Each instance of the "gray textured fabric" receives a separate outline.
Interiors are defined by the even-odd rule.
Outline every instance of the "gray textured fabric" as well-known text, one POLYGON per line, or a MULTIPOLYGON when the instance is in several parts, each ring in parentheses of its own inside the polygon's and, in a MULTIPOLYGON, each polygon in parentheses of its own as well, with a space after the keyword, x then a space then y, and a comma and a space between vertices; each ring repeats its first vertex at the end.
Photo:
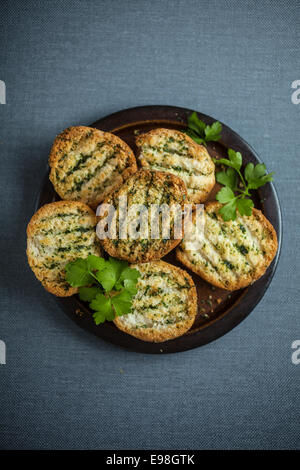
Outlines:
POLYGON ((300 365, 291 364, 291 342, 300 338, 299 303, 299 128, 300 106, 291 103, 291 83, 300 77, 299 30, 300 10, 298 1, 134 1, 1 1, 0 79, 6 81, 7 105, 0 105, 1 197, 1 292, 0 337, 7 345, 7 365, 0 365, 0 448, 102 448, 115 449, 168 448, 172 449, 219 448, 299 448, 300 365), (155 356, 126 352, 82 331, 66 317, 33 277, 25 258, 25 227, 32 214, 40 178, 44 172, 51 141, 59 131, 71 124, 88 124, 103 116, 120 109, 145 104, 167 104, 193 108, 222 120, 245 138, 258 152, 269 169, 276 172, 276 184, 284 216, 284 243, 278 270, 265 297, 245 321, 224 337, 202 348, 174 355, 155 356))

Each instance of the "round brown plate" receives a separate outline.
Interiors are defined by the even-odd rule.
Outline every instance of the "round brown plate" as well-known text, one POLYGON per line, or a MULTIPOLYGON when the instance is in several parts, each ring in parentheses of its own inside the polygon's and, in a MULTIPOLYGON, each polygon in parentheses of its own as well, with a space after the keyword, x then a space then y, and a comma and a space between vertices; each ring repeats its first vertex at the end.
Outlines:
MULTIPOLYGON (((231 293, 218 288, 214 288, 196 275, 190 272, 197 287, 198 299, 198 313, 193 326, 188 333, 179 338, 162 343, 150 343, 144 342, 122 332, 110 321, 96 327, 87 304, 82 303, 77 296, 66 298, 55 298, 67 315, 81 327, 108 341, 135 351, 147 353, 165 353, 178 352, 194 348, 208 343, 227 333, 242 321, 253 309, 263 296, 270 283, 275 271, 280 254, 282 233, 282 224, 280 207, 277 195, 273 184, 266 184, 254 196, 256 207, 260 209, 273 225, 277 233, 278 239, 278 253, 264 276, 249 287, 231 293)), ((193 111, 188 109, 169 106, 143 106, 120 111, 95 122, 91 126, 106 131, 113 132, 128 143, 135 152, 135 134, 159 127, 166 127, 180 130, 186 128, 187 116, 193 111)), ((208 150, 211 156, 227 156, 227 149, 231 148, 242 153, 244 162, 257 164, 260 160, 256 153, 244 140, 223 123, 222 142, 208 144, 208 150)), ((47 171, 37 200, 36 209, 45 204, 59 199, 49 181, 47 171)), ((198 112, 199 117, 208 124, 212 124, 216 119, 198 112)), ((180 266, 172 252, 164 260, 180 266)), ((218 186, 217 184, 210 196, 210 200, 214 200, 218 186)))

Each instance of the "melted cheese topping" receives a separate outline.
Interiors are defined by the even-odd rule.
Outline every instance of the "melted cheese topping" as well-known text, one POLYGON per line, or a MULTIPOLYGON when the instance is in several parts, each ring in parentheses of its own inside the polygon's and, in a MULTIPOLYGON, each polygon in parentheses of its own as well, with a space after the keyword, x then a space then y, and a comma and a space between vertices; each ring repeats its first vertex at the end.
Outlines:
POLYGON ((140 147, 140 152, 139 156, 142 166, 150 168, 159 171, 165 171, 178 176, 183 180, 187 188, 188 195, 192 200, 194 195, 198 194, 201 198, 208 193, 214 184, 214 165, 208 153, 204 147, 200 146, 193 146, 185 140, 185 135, 174 131, 174 136, 170 135, 170 130, 167 135, 155 134, 148 138, 145 136, 141 143, 137 142, 140 147))
POLYGON ((184 239, 181 244, 181 249, 192 264, 208 275, 216 278, 218 282, 225 286, 238 283, 239 279, 250 276, 255 276, 256 272, 264 268, 266 264, 265 256, 270 250, 268 246, 268 238, 270 235, 267 230, 263 225, 255 216, 247 217, 238 215, 235 221, 224 222, 222 218, 218 215, 216 211, 205 211, 205 217, 204 232, 197 230, 196 225, 193 225, 189 239, 184 239))
POLYGON ((46 216, 40 220, 35 232, 28 240, 28 253, 35 261, 35 268, 37 271, 37 277, 41 279, 64 284, 65 273, 64 268, 67 263, 79 257, 85 258, 90 254, 100 255, 100 251, 95 229, 95 218, 88 213, 72 208, 67 210, 64 208, 61 212, 59 211, 52 215, 46 216))
POLYGON ((131 313, 123 316, 118 319, 130 329, 149 328, 153 328, 157 330, 169 328, 172 325, 177 325, 185 321, 189 315, 187 299, 190 287, 188 280, 174 272, 165 268, 163 270, 154 263, 144 263, 146 264, 133 266, 141 272, 141 276, 138 280, 137 287, 138 291, 133 301, 131 313))

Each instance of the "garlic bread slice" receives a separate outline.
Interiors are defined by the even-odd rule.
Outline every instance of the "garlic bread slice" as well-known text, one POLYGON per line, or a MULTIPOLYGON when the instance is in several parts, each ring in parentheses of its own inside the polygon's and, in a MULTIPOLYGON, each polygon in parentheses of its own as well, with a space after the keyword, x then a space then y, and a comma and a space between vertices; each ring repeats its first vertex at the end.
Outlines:
MULTIPOLYGON (((121 187, 102 202, 111 206, 115 209, 114 220, 116 223, 116 231, 114 239, 109 237, 100 240, 104 250, 112 256, 128 261, 132 263, 143 262, 160 259, 180 243, 181 237, 175 239, 176 234, 174 230, 175 222, 175 216, 170 208, 170 219, 165 219, 160 212, 157 222, 159 226, 157 239, 152 237, 151 222, 151 205, 172 207, 175 204, 182 212, 186 195, 186 188, 184 182, 178 177, 169 173, 146 170, 140 170, 128 179, 121 187), (135 240, 130 234, 130 224, 134 221, 134 217, 130 215, 130 211, 138 205, 142 205, 147 209, 146 220, 146 233, 142 232, 135 240), (125 237, 120 236, 120 202, 123 197, 127 200, 127 212, 125 237), (162 238, 167 220, 170 228, 169 237, 162 238)), ((107 210, 100 217, 100 222, 107 217, 107 210)), ((101 205, 98 210, 101 211, 101 205)))
POLYGON ((37 278, 48 291, 57 296, 63 297, 70 296, 77 293, 78 289, 70 286, 65 280, 65 267, 67 263, 78 258, 85 258, 90 254, 101 256, 101 248, 95 232, 96 221, 96 217, 93 211, 86 205, 80 202, 68 201, 60 201, 48 204, 42 207, 34 214, 29 223, 27 229, 27 255, 29 264, 34 273, 37 278))
POLYGON ((204 232, 198 232, 194 223, 189 239, 199 243, 196 249, 190 249, 190 243, 184 238, 176 251, 177 258, 187 267, 210 283, 218 287, 229 290, 236 290, 247 286, 257 280, 263 275, 275 256, 278 247, 276 231, 260 210, 254 209, 251 216, 241 216, 238 212, 236 220, 225 222, 218 213, 222 204, 214 201, 206 205, 204 213, 204 232))
POLYGON ((75 200, 83 202, 94 208, 112 191, 119 187, 127 178, 137 170, 136 161, 133 153, 127 144, 118 137, 110 133, 93 128, 81 126, 68 128, 56 137, 49 156, 50 178, 55 190, 63 200, 75 200))
POLYGON ((136 286, 138 291, 133 300, 132 308, 130 313, 115 318, 114 322, 119 329, 131 335, 144 341, 155 342, 163 342, 180 336, 189 330, 194 322, 197 311, 197 298, 196 289, 193 280, 184 270, 162 261, 152 261, 152 262, 130 266, 137 269, 141 274, 136 286))
POLYGON ((205 147, 196 143, 187 135, 179 131, 168 129, 161 128, 152 130, 148 133, 139 135, 136 139, 136 144, 138 148, 138 158, 142 167, 160 171, 165 171, 180 177, 186 185, 187 189, 188 201, 195 203, 200 203, 206 200, 207 196, 215 185, 215 166, 208 152, 205 147))

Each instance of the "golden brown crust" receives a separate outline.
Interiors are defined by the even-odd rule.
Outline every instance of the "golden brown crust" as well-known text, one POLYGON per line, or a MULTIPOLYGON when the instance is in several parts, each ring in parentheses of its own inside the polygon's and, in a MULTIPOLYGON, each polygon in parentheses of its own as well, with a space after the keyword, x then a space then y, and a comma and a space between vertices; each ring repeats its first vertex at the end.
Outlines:
MULTIPOLYGON (((107 198, 102 204, 110 204, 116 207, 119 196, 128 196, 128 207, 130 207, 131 203, 135 204, 135 197, 142 204, 149 205, 156 202, 159 205, 163 203, 163 198, 167 195, 166 199, 170 205, 177 203, 183 208, 186 195, 186 188, 184 182, 176 176, 168 173, 148 170, 141 170, 128 179, 122 187, 107 198), (136 190, 137 196, 130 196, 132 189, 136 190), (144 194, 144 200, 139 197, 144 194)), ((120 258, 132 263, 143 262, 147 262, 160 259, 168 253, 180 243, 180 239, 156 240, 151 240, 150 233, 145 243, 141 240, 112 240, 108 238, 100 240, 103 247, 110 256, 120 258)))
POLYGON ((95 214, 90 207, 80 202, 70 201, 59 201, 42 206, 32 217, 27 227, 27 254, 28 262, 37 279, 41 282, 45 289, 56 296, 65 297, 70 296, 78 292, 78 288, 74 288, 68 285, 65 281, 65 273, 64 268, 67 263, 86 253, 90 252, 94 254, 101 255, 101 249, 95 233, 96 218, 95 214), (82 251, 75 250, 82 247, 79 243, 84 242, 85 236, 91 244, 82 251), (57 230, 64 226, 64 231, 57 230), (70 217, 70 223, 65 221, 70 217), (56 239, 58 233, 59 241, 56 239), (77 228, 79 233, 75 232, 77 228), (84 229, 86 233, 82 232, 84 229))
MULTIPOLYGON (((167 323, 165 327, 161 328, 155 327, 141 328, 143 327, 131 327, 126 323, 127 315, 116 317, 114 322, 119 329, 143 341, 152 342, 162 342, 176 338, 181 336, 189 330, 193 324, 197 313, 197 295, 194 283, 190 275, 185 271, 175 266, 169 264, 160 260, 140 265, 134 265, 130 267, 138 269, 142 272, 148 272, 148 270, 159 270, 163 273, 172 274, 173 278, 180 284, 188 286, 185 288, 186 294, 186 301, 185 306, 187 310, 184 321, 180 321, 171 325, 167 323)), ((170 305, 170 316, 172 308, 170 305)), ((179 292, 183 291, 181 286, 181 288, 179 292)), ((136 285, 139 289, 139 284, 136 285)))
POLYGON ((84 126, 77 126, 68 128, 56 137, 49 155, 50 173, 49 177, 56 191, 63 200, 74 200, 83 202, 94 208, 112 191, 120 187, 129 176, 137 171, 135 156, 128 145, 118 137, 110 133, 84 126))
POLYGON ((188 200, 193 203, 200 203, 205 201, 215 184, 215 166, 205 146, 198 144, 185 133, 172 129, 158 128, 136 137, 136 144, 138 148, 138 158, 142 167, 162 171, 167 171, 178 176, 183 179, 187 187, 187 192, 188 200))
MULTIPOLYGON (((224 222, 218 212, 223 205, 217 202, 210 202, 205 207, 205 214, 215 214, 217 218, 218 225, 214 226, 215 235, 220 227, 226 232, 232 230, 232 239, 226 244, 222 243, 222 236, 217 246, 213 245, 213 250, 218 253, 223 262, 234 266, 226 271, 220 263, 213 263, 206 266, 202 261, 209 261, 208 257, 200 258, 201 262, 195 260, 192 256, 197 256, 201 254, 201 250, 195 252, 184 249, 184 240, 176 251, 176 257, 181 263, 200 276, 206 281, 218 287, 228 290, 237 290, 245 287, 253 283, 261 277, 266 271, 276 254, 278 246, 276 231, 260 210, 254 208, 251 217, 237 215, 236 222, 224 222), (225 259, 228 252, 237 246, 244 249, 245 262, 244 271, 242 270, 243 266, 235 265, 234 261, 228 261, 225 259), (243 244, 239 245, 240 241, 237 242, 237 225, 245 230, 244 238, 248 248, 246 248, 243 244), (240 272, 234 272, 237 267, 240 267, 240 272), (221 267, 224 272, 219 272, 221 267), (253 249, 254 253, 250 253, 253 249)), ((212 240, 205 228, 204 242, 212 243, 212 240)), ((206 215, 206 224, 208 219, 206 215)))

